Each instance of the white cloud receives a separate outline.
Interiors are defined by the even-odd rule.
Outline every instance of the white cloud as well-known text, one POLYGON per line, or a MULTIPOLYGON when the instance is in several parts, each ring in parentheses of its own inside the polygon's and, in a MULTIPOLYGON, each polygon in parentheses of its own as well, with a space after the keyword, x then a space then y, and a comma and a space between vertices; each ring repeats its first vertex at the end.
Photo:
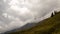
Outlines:
POLYGON ((8 0, 3 0, 5 2, 8 0))

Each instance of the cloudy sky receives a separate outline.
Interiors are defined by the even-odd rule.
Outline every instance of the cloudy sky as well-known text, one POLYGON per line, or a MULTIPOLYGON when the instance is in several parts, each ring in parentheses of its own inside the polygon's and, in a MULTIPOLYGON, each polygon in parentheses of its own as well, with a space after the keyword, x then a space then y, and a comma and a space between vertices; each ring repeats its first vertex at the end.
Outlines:
POLYGON ((26 24, 34 21, 38 21, 37 22, 42 20, 50 16, 51 12, 53 12, 55 10, 59 10, 60 8, 60 0, 0 0, 0 33, 10 30, 11 30, 15 28, 21 27, 26 24), (36 19, 35 20, 35 18, 36 18, 36 19))

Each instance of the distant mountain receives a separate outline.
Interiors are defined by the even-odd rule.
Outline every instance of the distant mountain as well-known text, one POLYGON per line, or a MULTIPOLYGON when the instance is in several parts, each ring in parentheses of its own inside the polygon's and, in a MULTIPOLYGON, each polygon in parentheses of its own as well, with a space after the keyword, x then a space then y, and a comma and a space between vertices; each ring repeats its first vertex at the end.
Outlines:
POLYGON ((4 34, 5 34, 18 31, 25 30, 33 27, 37 24, 35 23, 29 23, 19 28, 9 31, 5 32, 4 34))
MULTIPOLYGON (((21 32, 19 29, 19 31, 7 33, 8 34, 60 34, 60 12, 56 13, 55 15, 51 15, 53 16, 42 21, 37 24, 35 24, 37 25, 33 27, 26 30, 22 30, 21 32)), ((29 27, 33 25, 29 24, 28 24, 29 27)), ((21 28, 24 28, 28 25, 25 26, 21 28)))

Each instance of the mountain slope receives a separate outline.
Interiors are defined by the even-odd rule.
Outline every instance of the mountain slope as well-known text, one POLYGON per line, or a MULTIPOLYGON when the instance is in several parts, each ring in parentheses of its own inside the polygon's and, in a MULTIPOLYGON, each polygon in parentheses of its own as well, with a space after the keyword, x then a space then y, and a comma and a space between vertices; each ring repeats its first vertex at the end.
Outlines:
POLYGON ((36 26, 26 30, 13 32, 7 34, 60 34, 60 12, 54 16, 44 20, 38 23, 36 26))

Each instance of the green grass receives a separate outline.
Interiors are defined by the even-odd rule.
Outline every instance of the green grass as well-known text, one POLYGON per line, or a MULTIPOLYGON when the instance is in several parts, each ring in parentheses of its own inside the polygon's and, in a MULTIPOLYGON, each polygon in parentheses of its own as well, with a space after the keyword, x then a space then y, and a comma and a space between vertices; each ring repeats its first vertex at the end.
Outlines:
POLYGON ((13 32, 11 33, 7 33, 10 34, 60 34, 60 13, 59 13, 54 16, 44 20, 38 23, 36 26, 26 30, 13 32))

